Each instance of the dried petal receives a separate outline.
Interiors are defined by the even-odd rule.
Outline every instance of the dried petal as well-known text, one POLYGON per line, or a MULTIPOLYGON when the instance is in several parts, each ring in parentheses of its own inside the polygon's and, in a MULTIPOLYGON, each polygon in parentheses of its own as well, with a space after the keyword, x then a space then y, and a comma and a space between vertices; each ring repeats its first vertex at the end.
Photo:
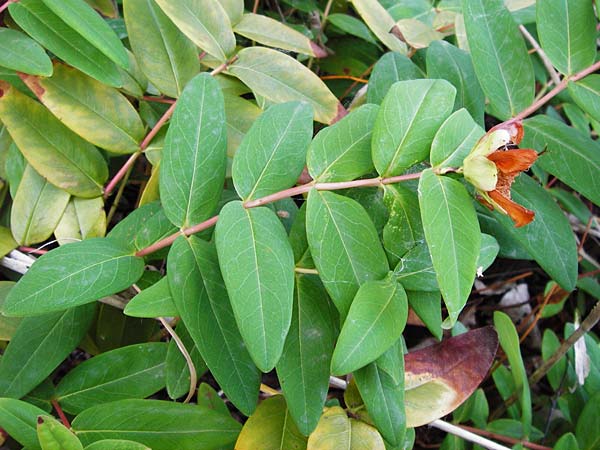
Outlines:
POLYGON ((489 196, 500 209, 511 217, 514 222, 516 227, 520 227, 528 224, 534 219, 535 213, 505 197, 499 191, 496 190, 488 192, 489 196))
POLYGON ((535 150, 527 149, 519 149, 515 150, 509 150, 505 151, 501 150, 496 151, 487 156, 490 161, 494 162, 499 171, 505 174, 512 174, 521 172, 529 169, 536 160, 538 156, 537 152, 535 150))

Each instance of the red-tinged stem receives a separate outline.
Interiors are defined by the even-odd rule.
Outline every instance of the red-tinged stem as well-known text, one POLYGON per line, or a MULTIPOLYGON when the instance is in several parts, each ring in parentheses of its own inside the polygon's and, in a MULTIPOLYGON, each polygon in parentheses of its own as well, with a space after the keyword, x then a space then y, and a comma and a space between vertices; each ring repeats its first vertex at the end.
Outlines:
POLYGON ((594 64, 576 74, 563 78, 561 82, 553 89, 541 98, 535 102, 529 107, 522 111, 513 118, 506 122, 510 122, 522 120, 532 114, 566 88, 567 88, 569 81, 577 81, 594 72, 600 69, 600 60, 594 64))
POLYGON ((149 96, 143 96, 142 99, 147 101, 161 103, 166 103, 171 104, 175 102, 176 100, 168 98, 149 96))
MULTIPOLYGON (((415 173, 391 177, 383 178, 360 179, 346 182, 318 183, 312 182, 284 190, 261 198, 244 203, 244 208, 251 208, 260 206, 274 202, 278 200, 305 193, 314 188, 318 190, 337 190, 360 187, 371 187, 401 182, 419 178, 422 173, 415 173)), ((135 256, 142 257, 166 247, 170 245, 181 235, 189 236, 214 226, 217 222, 219 216, 215 216, 205 221, 190 227, 181 230, 137 252, 135 256)))
POLYGON ((589 272, 588 272, 581 274, 578 275, 578 279, 580 279, 594 276, 600 274, 600 269, 596 269, 596 270, 589 272))
POLYGON ((524 36, 529 42, 535 50, 540 58, 555 85, 558 85, 560 82, 560 78, 558 74, 554 68, 551 62, 543 50, 535 39, 523 25, 519 25, 519 29, 524 36))
POLYGON ((68 428, 69 430, 71 427, 71 425, 68 419, 64 413, 57 400, 52 398, 51 402, 59 417, 64 426, 68 428))
POLYGON ((18 247, 18 250, 24 253, 29 253, 42 255, 48 252, 48 250, 33 248, 31 247, 22 246, 18 247))
POLYGON ((10 4, 13 3, 15 3, 19 0, 7 0, 4 4, 0 6, 0 13, 1 13, 6 9, 7 9, 10 4))
POLYGON ((103 196, 105 200, 109 197, 114 189, 124 176, 125 176, 129 169, 135 162, 142 152, 138 151, 133 153, 126 162, 119 170, 111 180, 108 184, 104 190, 103 196))
POLYGON ((524 447, 534 450, 551 450, 551 448, 541 445, 533 443, 527 441, 523 441, 510 437, 492 432, 468 426, 462 425, 458 425, 459 427, 478 435, 486 437, 493 439, 513 445, 520 444, 524 447))

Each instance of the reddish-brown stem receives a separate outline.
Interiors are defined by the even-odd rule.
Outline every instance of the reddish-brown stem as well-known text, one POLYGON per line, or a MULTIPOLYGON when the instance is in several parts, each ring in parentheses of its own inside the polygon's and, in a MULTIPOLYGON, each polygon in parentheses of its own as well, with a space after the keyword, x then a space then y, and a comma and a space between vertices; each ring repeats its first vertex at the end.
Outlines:
POLYGON ((534 450, 551 450, 551 448, 541 445, 533 443, 526 441, 519 440, 508 436, 502 435, 492 432, 468 426, 462 425, 457 425, 459 427, 478 435, 513 445, 516 444, 520 444, 524 447, 534 450))
POLYGON ((6 9, 7 9, 10 4, 13 3, 15 3, 19 0, 8 0, 2 5, 0 5, 0 13, 1 13, 6 9))
POLYGON ((170 104, 175 103, 176 100, 174 99, 160 97, 148 96, 143 96, 142 99, 148 101, 160 103, 166 103, 170 104))
POLYGON ((42 255, 48 252, 48 250, 34 248, 32 247, 31 247, 22 246, 18 247, 18 250, 24 253, 29 253, 42 255))
POLYGON ((364 84, 368 83, 368 80, 361 78, 352 76, 342 75, 327 75, 325 76, 321 76, 320 79, 323 80, 333 80, 340 79, 349 80, 364 84))
POLYGON ((596 269, 596 270, 588 272, 581 274, 578 275, 578 279, 586 278, 600 274, 600 269, 596 269))
POLYGON ((135 162, 142 152, 138 151, 133 153, 126 162, 119 170, 109 182, 104 190, 103 196, 105 200, 108 198, 114 189, 135 162))
POLYGON ((68 419, 64 413, 57 400, 52 398, 51 402, 60 419, 64 426, 68 428, 69 430, 71 427, 71 425, 68 419))

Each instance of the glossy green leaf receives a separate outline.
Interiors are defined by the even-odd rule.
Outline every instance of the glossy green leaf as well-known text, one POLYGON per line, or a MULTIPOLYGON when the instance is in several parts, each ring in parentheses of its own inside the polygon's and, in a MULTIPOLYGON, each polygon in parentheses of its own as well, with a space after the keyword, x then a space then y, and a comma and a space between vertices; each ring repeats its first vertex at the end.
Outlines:
POLYGON ((167 353, 167 344, 155 342, 128 346, 100 354, 84 362, 68 373, 60 382, 57 387, 55 397, 66 412, 77 414, 90 407, 117 400, 135 398, 145 398, 165 387, 165 360, 167 353))
POLYGON ((167 217, 178 227, 186 227, 203 221, 212 215, 217 204, 223 187, 226 165, 226 138, 224 100, 217 81, 206 73, 202 73, 189 82, 179 100, 168 130, 161 160, 160 185, 161 200, 167 217))
POLYGON ((4 304, 3 309, 4 314, 13 316, 42 314, 47 312, 61 310, 94 301, 105 296, 119 292, 137 281, 142 274, 144 266, 143 259, 132 255, 114 240, 103 238, 93 238, 57 248, 39 258, 11 291, 4 304))
POLYGON ((143 444, 134 441, 117 439, 103 439, 86 446, 84 450, 151 450, 150 448, 143 444))
POLYGON ((592 3, 585 0, 554 1, 550 0, 539 0, 536 6, 537 17, 536 26, 542 48, 554 66, 566 76, 582 70, 594 62, 596 54, 596 23, 592 3))
POLYGON ((477 260, 480 248, 481 236, 476 214, 470 197, 463 185, 459 182, 448 177, 435 175, 432 170, 426 170, 421 176, 419 186, 419 200, 423 225, 433 264, 441 292, 448 310, 451 323, 454 323, 467 300, 475 277, 477 260))
POLYGON ((300 432, 289 416, 290 414, 283 396, 277 395, 263 401, 244 425, 235 446, 236 450, 254 450, 259 448, 262 450, 278 450, 282 449, 297 450, 305 450, 307 439, 300 432))
POLYGON ((219 396, 216 390, 206 383, 202 382, 198 387, 197 392, 197 405, 220 412, 224 414, 229 414, 229 410, 226 405, 224 400, 219 396))
POLYGON ((234 201, 227 204, 221 211, 215 232, 215 237, 221 270, 240 332, 255 363, 264 372, 268 372, 274 367, 281 355, 285 338, 290 327, 293 305, 294 265, 293 254, 285 230, 275 214, 267 208, 244 209, 240 201, 234 201))
POLYGON ((134 317, 145 317, 149 318, 156 317, 174 317, 179 315, 179 314, 172 297, 167 278, 165 277, 156 283, 140 292, 128 302, 124 310, 124 314, 134 317))
POLYGON ((577 440, 574 434, 569 432, 563 435, 554 445, 553 450, 580 450, 577 440))
MULTIPOLYGON (((96 148, 69 130, 44 107, 4 82, 0 82, 0 118, 8 130, 19 149, 36 171, 54 185, 74 195, 85 197, 96 197, 102 193, 102 183, 109 177, 105 160, 96 148)), ((22 5, 18 3, 10 6, 22 5)))
MULTIPOLYGON (((25 0, 10 5, 9 10, 11 16, 23 30, 51 52, 66 62, 98 80, 111 86, 120 87, 122 83, 122 78, 117 65, 93 44, 56 14, 41 0, 25 0)), ((125 56, 124 48, 113 34, 125 56)), ((127 66, 127 59, 122 60, 127 66)), ((102 21, 98 15, 98 20, 102 21)), ((93 10, 89 10, 94 14, 93 10)))
POLYGON ((448 80, 457 90, 457 94, 455 100, 454 109, 457 110, 464 107, 471 115, 477 124, 483 124, 485 97, 475 73, 470 55, 465 51, 454 46, 448 42, 443 40, 437 40, 430 45, 427 52, 427 70, 429 78, 440 78, 448 80))
MULTIPOLYGON (((14 198, 24 171, 27 165, 27 161, 14 142, 12 142, 9 147, 6 157, 5 165, 6 179, 9 184, 10 197, 14 198)), ((4 132, 8 134, 10 140, 10 135, 6 129, 6 127, 3 127, 4 132)))
POLYGON ((173 298, 180 315, 209 369, 230 400, 246 415, 250 415, 256 406, 260 381, 260 373, 254 364, 238 331, 231 305, 219 269, 215 247, 193 236, 187 240, 183 238, 176 240, 171 249, 168 260, 168 277, 173 298))
POLYGON ((328 22, 343 31, 351 35, 355 36, 373 44, 377 45, 377 42, 368 28, 362 21, 351 15, 338 13, 328 15, 328 22))
POLYGON ((85 335, 92 321, 95 309, 94 305, 86 305, 60 312, 48 314, 37 317, 28 317, 22 320, 0 361, 0 396, 7 397, 19 398, 26 394, 43 381, 70 353, 80 342, 85 335))
POLYGON ((336 328, 337 318, 324 289, 317 277, 309 275, 297 275, 294 296, 294 305, 290 329, 285 342, 282 356, 276 367, 277 373, 288 407, 289 413, 303 435, 307 435, 314 430, 321 414, 328 391, 329 381, 329 367, 336 337, 336 328))
POLYGON ((374 122, 379 108, 375 105, 363 105, 335 124, 321 130, 312 141, 308 150, 306 161, 310 175, 318 182, 330 182, 349 181, 364 175, 372 171, 373 165, 371 158, 371 135, 374 122))
MULTIPOLYGON (((22 319, 20 318, 14 318, 6 317, 0 314, 0 340, 5 341, 10 341, 22 319)), ((11 281, 0 281, 0 309, 1 309, 6 297, 14 285, 15 283, 11 281)))
POLYGON ((316 121, 323 123, 330 123, 337 119, 339 113, 343 111, 343 107, 323 82, 313 72, 293 58, 276 50, 259 47, 249 47, 241 50, 238 54, 238 59, 229 66, 228 71, 249 86, 256 95, 262 96, 274 103, 281 103, 289 101, 305 101, 312 105, 316 121))
POLYGON ((331 192, 313 190, 309 193, 306 217, 307 235, 310 250, 321 279, 340 313, 342 320, 346 316, 357 291, 362 283, 383 278, 388 272, 387 260, 374 226, 363 207, 356 201, 331 192))
POLYGON ((400 175, 409 167, 427 158, 432 141, 437 130, 452 111, 456 90, 451 84, 444 80, 410 80, 396 82, 390 89, 382 103, 373 129, 372 144, 372 154, 374 164, 379 174, 384 177, 400 175))
POLYGON ((502 120, 508 119, 526 108, 533 102, 534 92, 534 76, 532 64, 525 43, 517 26, 502 0, 462 0, 462 6, 470 51, 475 71, 480 84, 489 101, 489 109, 492 114, 502 120))
POLYGON ((588 76, 577 82, 569 82, 568 89, 571 96, 576 103, 596 121, 600 121, 600 75, 593 74, 588 76))
POLYGON ((420 242, 402 256, 394 270, 394 278, 406 289, 433 292, 439 291, 439 286, 428 246, 425 242, 420 242))
POLYGON ((182 0, 176 3, 166 0, 155 0, 164 12, 187 37, 193 41, 196 45, 221 62, 225 62, 235 49, 235 37, 232 30, 230 20, 222 6, 217 0, 182 0))
POLYGON ((406 53, 406 44, 389 32, 395 26, 395 21, 386 9, 376 0, 352 0, 352 5, 367 25, 382 43, 392 51, 404 54, 406 53))
POLYGON ((368 103, 382 104, 381 103, 391 87, 395 82, 423 78, 426 76, 419 67, 412 62, 410 58, 402 54, 393 52, 388 52, 381 57, 374 66, 372 73, 369 79, 367 94, 367 99, 368 103))
POLYGON ((148 446, 155 450, 166 450, 191 448, 216 449, 234 442, 241 428, 238 422, 230 417, 199 406, 156 400, 138 400, 134 399, 112 402, 90 408, 78 415, 72 423, 72 428, 85 446, 101 439, 132 439, 148 446))
POLYGON ((115 153, 132 153, 139 150, 139 143, 144 135, 144 127, 140 118, 135 109, 124 96, 115 89, 105 85, 68 66, 60 64, 54 66, 54 73, 52 77, 39 79, 30 77, 23 79, 33 91, 38 93, 39 98, 47 108, 69 128, 91 143, 115 153))
POLYGON ((521 411, 521 421, 523 426, 524 438, 527 439, 531 430, 532 412, 531 397, 527 375, 521 354, 520 347, 519 336, 511 319, 508 315, 500 311, 494 312, 494 325, 497 331, 500 344, 506 355, 510 365, 515 387, 515 392, 520 397, 521 411))
POLYGON ((512 196, 513 200, 536 213, 534 221, 525 227, 515 228, 513 222, 505 215, 495 212, 494 216, 511 236, 517 240, 538 263, 563 289, 570 291, 574 289, 577 278, 577 246, 568 220, 549 193, 536 182, 523 173, 515 181, 512 187, 512 196))
POLYGON ((600 205, 600 180, 595 175, 600 169, 600 144, 594 141, 584 134, 548 116, 541 115, 524 121, 525 134, 521 146, 533 148, 541 153, 537 163, 546 171, 557 177, 562 181, 584 195, 595 203, 600 205))
POLYGON ((464 159, 471 151, 485 132, 473 119, 466 109, 462 108, 453 113, 441 126, 436 133, 431 146, 431 153, 430 158, 432 166, 436 168, 457 168, 462 166, 464 159))
POLYGON ((21 32, 7 28, 0 28, 0 66, 28 74, 46 76, 51 76, 53 70, 51 60, 42 47, 36 42, 21 32))
POLYGON ((187 83, 197 74, 200 68, 196 46, 176 27, 153 0, 123 0, 123 8, 125 21, 131 46, 141 70, 151 83, 161 92, 171 97, 179 97, 187 83))
POLYGON ((11 230, 15 241, 21 245, 28 245, 44 241, 51 236, 58 224, 69 201, 71 195, 49 183, 46 179, 39 175, 31 165, 27 165, 16 193, 11 211, 11 230))
POLYGON ((442 339, 443 332, 442 327, 441 302, 441 295, 439 291, 437 292, 413 291, 407 290, 408 301, 411 308, 419 318, 426 325, 428 329, 438 340, 442 339))
POLYGON ((389 348, 378 361, 372 363, 354 372, 357 387, 366 406, 370 417, 382 435, 390 444, 397 445, 404 439, 406 418, 404 408, 404 366, 401 342, 389 348), (393 358, 398 368, 399 380, 395 380, 392 374, 385 371, 378 363, 385 358, 393 358))
POLYGON ((258 117, 264 112, 253 102, 229 93, 223 89, 225 106, 225 112, 227 123, 227 155, 232 159, 239 148, 244 137, 258 117))
MULTIPOLYGON (((191 375, 187 362, 177 344, 176 340, 172 339, 169 342, 166 360, 166 379, 167 391, 170 398, 176 399, 189 392, 191 375)), ((202 359, 198 348, 195 344, 184 323, 177 324, 176 332, 188 353, 193 363, 198 378, 207 370, 206 365, 202 359)))
POLYGON ((23 401, 10 398, 0 398, 0 425, 8 434, 25 447, 32 450, 41 450, 37 435, 37 417, 46 414, 45 411, 29 403, 23 401))
POLYGON ((61 218, 54 231, 55 237, 61 245, 89 238, 104 236, 106 229, 106 214, 104 208, 104 200, 100 197, 89 199, 85 199, 73 196, 67 205, 61 218))
POLYGON ((128 68, 129 63, 125 48, 109 24, 88 5, 78 0, 42 0, 45 5, 90 43, 110 59, 123 68, 128 68))
POLYGON ((266 46, 278 48, 292 52, 299 53, 315 57, 322 57, 327 55, 325 51, 319 47, 305 35, 283 23, 267 16, 250 13, 245 13, 233 29, 236 33, 266 46))
POLYGON ((493 236, 483 233, 482 234, 480 253, 477 262, 477 269, 478 273, 483 273, 486 269, 490 267, 495 260, 499 252, 499 245, 497 241, 493 236))
POLYGON ((332 357, 331 370, 334 375, 341 375, 349 373, 364 366, 378 358, 382 354, 401 336, 407 318, 408 308, 406 293, 401 285, 392 279, 377 281, 370 281, 361 285, 351 305, 347 316, 344 322, 332 357))
POLYGON ((313 131, 313 117, 311 105, 304 102, 290 102, 272 106, 257 119, 244 138, 234 157, 232 175, 236 190, 243 200, 248 201, 268 195, 293 186, 296 182, 305 164, 306 151, 311 139, 313 131))
POLYGON ((76 436, 62 424, 52 416, 43 415, 38 417, 37 433, 40 444, 43 450, 83 450, 83 446, 76 436))

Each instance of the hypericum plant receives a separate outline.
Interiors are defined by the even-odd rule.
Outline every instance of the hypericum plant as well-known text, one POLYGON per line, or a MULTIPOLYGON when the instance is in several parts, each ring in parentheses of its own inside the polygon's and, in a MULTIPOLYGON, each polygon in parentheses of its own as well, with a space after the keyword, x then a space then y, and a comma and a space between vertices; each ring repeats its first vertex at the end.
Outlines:
MULTIPOLYGON (((445 429, 451 425, 436 421, 469 400, 453 417, 487 427, 487 396, 477 388, 491 369, 499 342, 512 370, 496 363, 492 376, 508 408, 512 433, 525 445, 540 438, 532 417, 531 394, 515 328, 508 315, 496 311, 492 326, 466 331, 459 320, 476 280, 499 256, 534 260, 553 281, 538 320, 551 295, 598 288, 587 262, 578 281, 578 246, 572 226, 555 199, 579 218, 581 196, 600 206, 600 144, 589 136, 600 128, 600 63, 596 61, 596 18, 592 2, 585 0, 527 2, 511 13, 514 2, 497 0, 390 2, 355 0, 332 13, 332 3, 293 2, 295 24, 277 20, 238 0, 122 0, 24 0, 4 2, 0 38, 0 133, 5 227, 0 228, 0 249, 45 253, 17 280, 0 283, 0 339, 8 342, 0 359, 0 428, 28 449, 252 449, 413 448, 415 427, 430 423, 445 429), (118 221, 117 209, 142 154, 151 166, 135 203, 118 221), (403 336, 406 322, 423 324, 440 343, 408 353, 403 336), (340 75, 318 77, 315 66, 324 72, 370 76, 366 91, 333 84, 340 75), (93 357, 58 374, 56 370, 77 346, 93 357), (377 61, 371 69, 344 60, 352 46, 377 61), (197 380, 206 370, 221 389, 234 415, 213 389, 197 380), (570 127, 554 109, 538 110, 560 96, 570 127), (60 246, 47 252, 31 248, 54 235, 60 246), (333 93, 344 89, 354 97, 345 107, 333 93), (310 11, 320 11, 317 28, 307 28, 310 11), (577 194, 547 189, 558 180, 577 194), (63 424, 48 415, 54 407, 63 424), (159 322, 171 339, 165 344, 159 322), (259 402, 259 392, 274 396, 259 402), (330 387, 344 389, 336 398, 330 387)), ((584 433, 599 408, 574 412, 571 426, 556 448, 596 448, 597 441, 584 433)), ((561 347, 549 336, 544 358, 557 361, 600 319, 598 306, 561 347)), ((598 398, 600 386, 582 384, 578 396, 598 398)), ((599 226, 591 216, 584 225, 582 240, 599 226)), ((23 267, 28 257, 16 252, 11 267, 23 267)), ((548 373, 550 362, 536 376, 548 373)))

